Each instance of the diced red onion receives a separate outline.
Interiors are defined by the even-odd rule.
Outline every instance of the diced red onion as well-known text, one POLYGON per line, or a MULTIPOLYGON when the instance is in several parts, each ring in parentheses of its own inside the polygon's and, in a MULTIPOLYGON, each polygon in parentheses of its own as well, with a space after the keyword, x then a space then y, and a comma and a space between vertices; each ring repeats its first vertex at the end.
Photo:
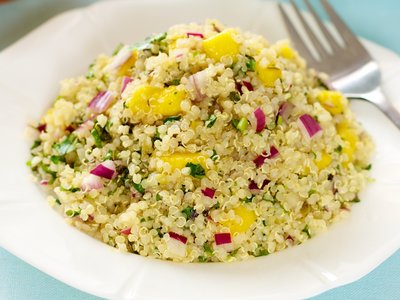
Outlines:
POLYGON ((88 217, 88 221, 93 221, 94 220, 94 216, 91 214, 89 214, 88 217))
POLYGON ((262 154, 258 155, 253 161, 255 164, 257 168, 261 167, 264 163, 266 159, 272 159, 278 156, 279 154, 279 153, 278 149, 274 146, 272 145, 270 148, 270 154, 268 154, 268 156, 266 151, 262 152, 262 154))
POLYGON ((49 181, 47 180, 41 180, 39 183, 40 185, 45 186, 49 184, 49 181))
POLYGON ((101 91, 93 98, 89 104, 89 109, 95 113, 99 113, 99 114, 107 110, 110 105, 113 101, 114 98, 112 93, 109 91, 101 91))
POLYGON ((257 156, 253 161, 258 169, 260 167, 264 164, 266 157, 267 159, 267 153, 265 150, 262 154, 257 156))
POLYGON ((207 70, 203 70, 201 71, 196 73, 190 76, 188 79, 190 87, 191 88, 195 91, 195 101, 199 102, 203 100, 204 100, 205 96, 206 96, 202 91, 204 90, 207 83, 207 70))
POLYGON ((185 257, 186 255, 187 245, 183 243, 179 240, 172 238, 170 238, 167 242, 167 248, 169 253, 175 256, 181 257, 185 257))
POLYGON ((204 35, 202 33, 192 32, 187 32, 187 37, 194 36, 202 38, 204 38, 204 35))
POLYGON ((246 81, 242 81, 243 86, 244 86, 250 91, 254 91, 254 88, 250 82, 246 81))
POLYGON ((123 77, 122 81, 121 94, 123 93, 129 83, 132 82, 132 78, 126 76, 124 77, 123 77))
POLYGON ((280 115, 285 122, 288 122, 288 120, 294 108, 294 106, 292 103, 288 102, 284 102, 279 108, 278 112, 278 116, 280 115))
POLYGON ((231 236, 231 234, 229 233, 216 233, 214 236, 216 244, 217 245, 229 244, 232 243, 231 236))
POLYGON ((257 108, 253 113, 256 121, 256 132, 260 132, 265 128, 266 122, 266 117, 264 113, 261 108, 257 108))
POLYGON ((47 125, 45 124, 40 124, 37 126, 37 130, 40 132, 42 132, 46 130, 47 125))
POLYGON ((132 55, 132 51, 130 47, 126 45, 125 46, 121 48, 119 52, 114 56, 112 62, 105 67, 104 70, 107 71, 111 71, 116 70, 128 60, 132 55))
POLYGON ((216 191, 214 189, 208 188, 206 188, 202 190, 202 192, 204 195, 205 196, 206 196, 212 199, 214 196, 216 191))
POLYGON ((79 126, 75 131, 75 133, 80 133, 86 130, 90 131, 93 127, 94 124, 92 120, 94 119, 92 118, 91 118, 87 120, 81 124, 79 126))
POLYGON ((83 178, 81 186, 81 190, 84 192, 86 192, 90 191, 94 189, 101 189, 103 188, 103 184, 101 178, 92 174, 88 174, 87 176, 83 178))
POLYGON ((270 159, 277 157, 279 154, 279 152, 277 148, 276 147, 272 145, 270 148, 270 154, 266 157, 270 159))
POLYGON ((106 160, 98 165, 92 170, 90 172, 91 174, 104 178, 108 179, 112 179, 116 174, 116 170, 114 162, 111 160, 106 160))
POLYGON ((267 184, 271 182, 269 181, 271 180, 265 179, 262 184, 261 187, 258 187, 258 186, 254 180, 251 180, 249 184, 249 189, 252 190, 259 190, 263 189, 266 185, 269 185, 267 184))
POLYGON ((322 129, 318 123, 313 117, 308 114, 302 114, 304 115, 300 116, 298 120, 299 126, 303 133, 306 137, 312 138, 318 134, 320 132, 322 132, 322 129))
POLYGON ((243 82, 236 82, 235 85, 238 92, 242 95, 243 93, 243 86, 245 86, 248 90, 249 91, 253 91, 254 89, 254 88, 250 82, 246 81, 241 81, 243 82))
POLYGON ((184 236, 178 234, 174 232, 169 232, 169 235, 171 238, 181 242, 181 243, 186 244, 187 242, 187 238, 184 236))
POLYGON ((131 234, 131 228, 129 227, 120 231, 121 234, 127 235, 131 234))

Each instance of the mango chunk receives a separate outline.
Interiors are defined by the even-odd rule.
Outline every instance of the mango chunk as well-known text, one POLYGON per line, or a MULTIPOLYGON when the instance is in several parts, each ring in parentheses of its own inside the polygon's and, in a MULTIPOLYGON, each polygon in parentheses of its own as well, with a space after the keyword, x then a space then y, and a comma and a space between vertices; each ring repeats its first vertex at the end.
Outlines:
POLYGON ((256 64, 256 73, 258 77, 263 83, 266 87, 270 87, 273 88, 277 79, 281 78, 282 74, 282 72, 279 68, 271 67, 263 68, 258 65, 260 64, 256 64))
POLYGON ((205 52, 207 56, 214 59, 218 61, 224 56, 228 56, 235 57, 239 54, 239 45, 234 39, 232 35, 234 31, 230 30, 226 30, 222 32, 203 41, 203 47, 205 52))
POLYGON ((129 71, 135 64, 137 60, 137 50, 133 50, 132 53, 131 57, 125 62, 121 65, 118 71, 118 75, 120 76, 124 76, 128 75, 129 71))
POLYGON ((323 151, 320 158, 313 161, 318 168, 320 170, 324 169, 330 165, 332 161, 332 156, 324 151, 323 151))
POLYGON ((148 113, 150 110, 150 105, 149 103, 151 99, 153 99, 158 98, 162 90, 161 88, 156 87, 148 85, 139 85, 141 86, 136 87, 131 96, 129 100, 126 101, 126 105, 134 114, 140 112, 148 113))
POLYGON ((171 166, 173 170, 176 169, 181 169, 185 167, 187 163, 189 163, 200 164, 205 170, 206 168, 206 159, 207 157, 200 153, 174 153, 172 154, 167 156, 163 156, 159 158, 171 166))
POLYGON ((282 56, 287 59, 291 59, 294 58, 295 54, 294 50, 288 45, 284 44, 286 45, 281 46, 279 50, 279 54, 282 56))
POLYGON ((155 115, 170 116, 178 114, 181 110, 180 106, 182 101, 186 98, 186 92, 182 90, 178 90, 176 86, 171 86, 164 89, 144 84, 136 87, 128 101, 127 100, 126 105, 134 114, 140 112, 145 113, 149 113, 155 115))
POLYGON ((324 108, 328 111, 333 115, 335 115, 343 113, 343 112, 347 106, 348 101, 340 92, 336 91, 334 91, 324 90, 319 93, 317 97, 318 100, 324 108))
POLYGON ((151 110, 152 114, 160 114, 163 116, 170 116, 178 114, 181 110, 180 106, 182 101, 187 97, 186 92, 182 90, 178 90, 176 86, 170 86, 162 91, 159 97, 153 97, 149 99, 149 103, 151 110))
POLYGON ((337 125, 337 132, 342 139, 345 143, 345 144, 343 148, 342 153, 347 155, 348 159, 344 165, 347 165, 348 162, 352 162, 354 153, 356 150, 357 143, 359 139, 354 129, 350 128, 347 122, 345 121, 337 125))
POLYGON ((247 231, 251 226, 251 225, 255 223, 257 217, 254 211, 249 209, 246 206, 242 205, 234 209, 235 214, 237 218, 221 222, 221 224, 229 228, 232 234, 237 233, 243 233, 247 231))

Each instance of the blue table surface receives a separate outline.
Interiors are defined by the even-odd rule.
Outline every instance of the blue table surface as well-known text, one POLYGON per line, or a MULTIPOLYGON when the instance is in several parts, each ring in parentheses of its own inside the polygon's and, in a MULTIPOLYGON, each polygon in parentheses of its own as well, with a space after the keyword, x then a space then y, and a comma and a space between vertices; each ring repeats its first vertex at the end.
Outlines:
MULTIPOLYGON (((93 300, 98 298, 79 291, 53 278, 29 265, 0 247, 0 299, 8 300, 13 299, 58 299, 93 300)), ((400 0, 354 0, 350 1, 330 0, 333 5, 343 18, 357 34, 382 45, 400 54, 400 0)), ((64 10, 90 4, 96 0, 65 0, 61 1, 41 0, 17 0, 7 4, 0 4, 0 50, 31 30, 52 16, 64 10)), ((326 292, 312 299, 318 300, 327 299, 400 299, 400 249, 376 269, 358 281, 326 292)))

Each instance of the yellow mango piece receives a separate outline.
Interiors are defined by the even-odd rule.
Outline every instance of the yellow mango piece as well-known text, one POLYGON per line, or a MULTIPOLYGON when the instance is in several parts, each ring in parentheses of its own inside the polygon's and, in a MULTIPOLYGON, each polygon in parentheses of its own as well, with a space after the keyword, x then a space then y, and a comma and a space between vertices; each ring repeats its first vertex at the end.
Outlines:
POLYGON ((133 67, 137 60, 137 50, 133 50, 132 53, 131 57, 123 64, 120 67, 118 71, 118 76, 124 76, 128 75, 129 72, 127 71, 133 67))
POLYGON ((341 114, 347 106, 348 101, 340 92, 336 91, 323 90, 318 94, 317 98, 323 107, 333 115, 341 114))
POLYGON ((235 215, 240 218, 237 218, 221 222, 223 225, 229 228, 232 234, 237 233, 243 233, 247 231, 251 226, 251 225, 255 223, 257 217, 254 211, 249 209, 246 206, 242 205, 234 209, 235 215))
POLYGON ((161 88, 156 87, 148 85, 141 85, 137 87, 136 87, 131 96, 126 102, 126 106, 132 111, 132 113, 144 112, 146 113, 150 111, 150 106, 149 102, 153 99, 157 99, 159 96, 162 90, 161 88))
POLYGON ((222 32, 203 41, 203 47, 205 52, 207 56, 214 59, 218 61, 224 56, 230 56, 234 58, 239 54, 239 45, 234 39, 232 35, 234 31, 230 30, 226 30, 222 32))
POLYGON ((180 106, 182 101, 187 97, 186 91, 180 90, 175 86, 170 86, 162 91, 157 97, 151 97, 149 100, 149 105, 153 114, 160 114, 163 116, 170 116, 178 114, 181 110, 180 106))
POLYGON ((342 153, 347 155, 348 159, 345 165, 347 165, 347 162, 352 162, 353 160, 353 156, 356 149, 357 143, 359 139, 354 129, 350 128, 348 122, 344 121, 344 122, 338 124, 337 127, 337 132, 342 139, 345 143, 345 144, 342 150, 342 153))
POLYGON ((315 164, 318 168, 320 170, 324 169, 330 165, 332 161, 332 159, 331 155, 330 155, 324 151, 321 153, 321 157, 317 160, 316 158, 314 161, 315 164))
POLYGON ((281 46, 279 50, 279 54, 285 58, 287 59, 291 59, 295 56, 295 52, 294 51, 290 46, 285 44, 286 45, 281 46))
POLYGON ((266 87, 274 87, 277 79, 281 78, 283 72, 279 69, 274 67, 270 67, 264 68, 260 67, 258 63, 256 65, 256 73, 258 77, 263 83, 266 87))
POLYGON ((190 128, 194 130, 199 126, 203 124, 203 122, 199 120, 193 120, 190 125, 190 128))
POLYGON ((187 163, 189 163, 200 164, 205 170, 206 168, 206 156, 200 153, 191 153, 187 152, 189 153, 174 153, 170 155, 160 157, 160 159, 167 163, 171 166, 173 170, 176 169, 181 169, 185 167, 187 163))

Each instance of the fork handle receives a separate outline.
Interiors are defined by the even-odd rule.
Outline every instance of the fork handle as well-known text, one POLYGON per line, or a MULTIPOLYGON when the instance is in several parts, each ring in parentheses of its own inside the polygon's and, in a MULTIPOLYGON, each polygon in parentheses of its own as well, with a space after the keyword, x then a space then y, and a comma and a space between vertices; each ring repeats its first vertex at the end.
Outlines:
POLYGON ((395 124, 399 130, 400 128, 400 113, 398 109, 387 99, 380 87, 379 87, 368 93, 360 94, 347 94, 346 96, 349 98, 365 100, 372 103, 376 106, 395 124))

